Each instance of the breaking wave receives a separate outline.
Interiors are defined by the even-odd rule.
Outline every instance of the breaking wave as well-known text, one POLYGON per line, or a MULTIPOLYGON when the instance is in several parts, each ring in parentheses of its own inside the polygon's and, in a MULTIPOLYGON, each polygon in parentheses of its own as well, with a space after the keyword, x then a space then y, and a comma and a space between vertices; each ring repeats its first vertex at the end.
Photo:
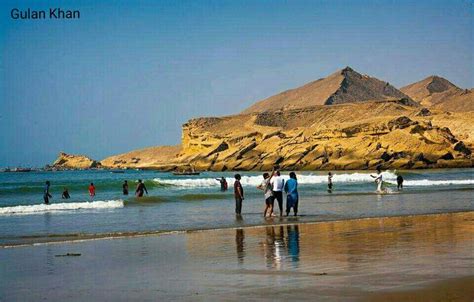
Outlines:
POLYGON ((55 203, 47 205, 46 204, 28 205, 23 205, 7 207, 0 207, 0 215, 29 214, 39 214, 47 212, 55 212, 70 211, 84 209, 103 209, 122 208, 124 204, 123 200, 110 200, 106 201, 82 202, 60 203, 55 203))
MULTIPOLYGON (((219 182, 214 178, 198 178, 176 179, 171 179, 155 178, 154 181, 160 184, 181 187, 216 187, 220 186, 219 182)), ((372 182, 373 180, 370 173, 347 173, 339 174, 335 173, 333 176, 333 183, 357 183, 372 182)), ((301 184, 320 184, 327 183, 327 175, 297 175, 298 181, 301 184)), ((243 186, 258 186, 262 181, 262 176, 244 176, 240 179, 243 186)), ((397 177, 395 173, 388 171, 383 172, 383 176, 386 181, 395 181, 397 177)), ((229 186, 234 182, 234 178, 226 178, 229 186)), ((283 175, 284 180, 288 179, 288 175, 283 175)))
MULTIPOLYGON (((403 183, 404 186, 438 186, 457 185, 470 185, 474 184, 474 180, 470 179, 466 180, 433 180, 424 179, 420 180, 405 180, 403 183)), ((396 184, 396 180, 395 182, 391 181, 386 181, 393 184, 396 184)))

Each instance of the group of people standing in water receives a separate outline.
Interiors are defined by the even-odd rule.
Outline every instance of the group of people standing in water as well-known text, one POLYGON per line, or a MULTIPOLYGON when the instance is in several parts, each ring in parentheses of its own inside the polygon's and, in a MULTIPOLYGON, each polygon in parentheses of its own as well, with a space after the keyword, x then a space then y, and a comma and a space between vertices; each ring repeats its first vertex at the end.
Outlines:
MULTIPOLYGON (((297 216, 299 199, 297 178, 294 172, 289 172, 289 179, 285 181, 281 176, 281 172, 274 168, 270 173, 264 172, 262 183, 256 187, 264 192, 265 205, 263 213, 263 217, 272 217, 276 216, 274 213, 275 200, 277 201, 280 217, 283 217, 283 192, 286 192, 286 216, 289 216, 291 209, 293 209, 294 216, 297 216)), ((236 174, 234 184, 235 210, 236 215, 241 215, 242 209, 242 203, 244 199, 244 192, 241 183, 241 174, 236 174)), ((383 175, 380 167, 377 167, 377 175, 370 175, 373 179, 374 177, 377 187, 376 193, 387 193, 386 189, 383 188, 383 175)), ((332 172, 328 172, 328 180, 327 185, 328 189, 328 193, 332 193, 333 189, 332 172)), ((227 182, 223 176, 221 179, 215 179, 220 182, 222 191, 227 190, 227 182)), ((403 177, 399 174, 397 177, 397 186, 398 190, 403 189, 403 177)))
MULTIPOLYGON (((291 209, 293 209, 294 216, 297 216, 298 210, 298 203, 299 197, 297 188, 298 184, 296 175, 293 171, 289 173, 289 178, 286 182, 281 175, 280 171, 273 169, 270 173, 264 172, 262 183, 257 186, 257 189, 262 190, 264 194, 265 206, 263 214, 264 217, 271 217, 276 216, 274 213, 275 200, 277 201, 280 217, 283 216, 283 192, 286 192, 286 217, 290 214, 291 209)), ((244 198, 244 191, 241 182, 241 175, 236 173, 234 184, 235 210, 236 215, 241 215, 242 209, 242 205, 244 198)))
MULTIPOLYGON (((293 209, 294 216, 297 216, 299 199, 297 178, 294 172, 289 172, 289 179, 285 181, 281 175, 280 171, 274 168, 271 173, 263 172, 263 180, 256 188, 263 191, 265 204, 263 214, 264 217, 274 217, 275 201, 276 199, 279 211, 279 217, 283 216, 283 202, 284 192, 286 195, 286 207, 285 212, 287 217, 290 213, 291 209, 293 209)), ((245 198, 240 174, 235 174, 234 188, 235 206, 235 211, 236 215, 241 215, 242 211, 242 203, 245 198)), ((375 179, 378 193, 387 193, 383 186, 383 175, 380 167, 377 167, 377 175, 369 175, 375 179)), ((135 197, 143 197, 145 193, 148 196, 148 191, 144 183, 140 178, 135 191, 135 197)), ((50 182, 46 181, 43 198, 45 204, 49 204, 49 199, 53 197, 50 193, 50 182)), ((227 191, 228 187, 227 181, 224 176, 216 179, 220 184, 221 191, 227 191)), ((327 185, 328 189, 328 193, 332 193, 333 189, 332 173, 328 171, 328 180, 327 185)), ((125 180, 122 185, 122 189, 123 195, 129 195, 129 189, 128 180, 125 180)), ((93 183, 90 183, 89 189, 89 195, 92 201, 95 196, 95 187, 93 183)), ((399 191, 403 188, 403 176, 397 175, 397 187, 399 191)), ((68 189, 64 188, 62 195, 62 199, 69 199, 70 195, 68 189)))
MULTIPOLYGON (((145 194, 148 195, 147 188, 140 178, 139 180, 135 192, 136 197, 141 197, 145 194)), ((50 193, 50 188, 51 184, 50 181, 46 181, 46 184, 43 193, 44 204, 49 204, 49 201, 52 196, 50 193)), ((93 200, 96 194, 96 188, 93 182, 89 184, 88 190, 91 202, 93 200)), ((122 185, 122 189, 123 195, 129 195, 129 189, 128 182, 126 179, 122 185)), ((65 187, 62 194, 61 199, 70 199, 69 190, 65 187)))

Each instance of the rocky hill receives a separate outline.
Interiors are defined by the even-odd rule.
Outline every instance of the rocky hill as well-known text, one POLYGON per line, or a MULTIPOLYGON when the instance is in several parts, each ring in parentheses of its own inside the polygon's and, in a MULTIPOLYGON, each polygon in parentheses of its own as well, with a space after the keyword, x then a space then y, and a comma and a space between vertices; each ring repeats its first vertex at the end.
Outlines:
POLYGON ((450 91, 460 99, 469 98, 469 94, 445 80, 429 79, 403 88, 408 96, 387 83, 371 77, 359 74, 348 67, 327 77, 258 102, 240 114, 221 117, 196 118, 185 123, 182 128, 181 146, 152 147, 110 157, 101 161, 101 165, 108 168, 149 168, 169 170, 192 166, 199 170, 269 170, 274 164, 288 170, 345 169, 372 169, 378 166, 401 169, 418 168, 473 167, 471 155, 474 144, 474 111, 450 112, 444 108, 457 103, 443 99, 438 102, 438 94, 450 91))
POLYGON ((409 96, 414 100, 418 102, 423 106, 430 108, 438 109, 446 111, 459 112, 474 111, 474 95, 473 90, 462 89, 442 77, 436 76, 430 76, 425 79, 401 88, 401 91, 409 96))
POLYGON ((87 169, 100 167, 100 163, 88 157, 83 155, 79 155, 67 154, 64 152, 60 152, 58 158, 53 162, 52 167, 62 169, 87 169))
POLYGON ((379 165, 388 168, 414 168, 471 166, 470 149, 464 142, 458 140, 448 128, 438 126, 432 123, 432 114, 414 106, 406 105, 404 100, 356 103, 327 106, 316 106, 299 109, 238 115, 218 118, 203 118, 191 120, 183 126, 183 149, 178 158, 178 162, 192 162, 196 168, 204 170, 268 170, 277 163, 284 169, 304 170, 327 169, 372 169, 379 165))
POLYGON ((176 156, 181 150, 181 145, 176 146, 163 146, 151 147, 133 151, 126 153, 109 157, 101 161, 101 163, 104 167, 113 168, 158 168, 176 160, 176 156))
POLYGON ((371 100, 374 101, 400 99, 404 98, 409 102, 413 102, 409 97, 388 83, 369 76, 360 74, 349 67, 347 67, 332 74, 327 77, 307 84, 297 88, 286 91, 258 102, 248 108, 242 112, 244 114, 258 112, 284 110, 303 108, 310 107, 317 105, 331 105, 367 101, 371 100))

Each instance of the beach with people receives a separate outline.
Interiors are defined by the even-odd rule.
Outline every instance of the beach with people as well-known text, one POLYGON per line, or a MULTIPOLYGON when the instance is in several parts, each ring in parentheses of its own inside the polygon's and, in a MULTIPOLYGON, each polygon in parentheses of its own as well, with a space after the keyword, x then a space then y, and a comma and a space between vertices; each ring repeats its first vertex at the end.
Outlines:
POLYGON ((46 11, 51 1, 32 1, 29 9, 24 1, 0 1, 2 45, 0 172, 0 301, 381 301, 474 301, 474 84, 472 74, 472 44, 473 4, 468 1, 165 1, 69 1, 70 9, 81 13, 81 18, 60 21, 14 18, 14 11, 46 11))

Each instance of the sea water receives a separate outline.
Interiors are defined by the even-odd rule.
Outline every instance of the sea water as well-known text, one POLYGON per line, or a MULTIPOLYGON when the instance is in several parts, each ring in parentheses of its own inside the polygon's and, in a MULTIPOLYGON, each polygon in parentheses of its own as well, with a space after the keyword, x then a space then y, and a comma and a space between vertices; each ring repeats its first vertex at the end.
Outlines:
MULTIPOLYGON (((333 193, 327 192, 327 172, 297 172, 300 198, 298 218, 278 218, 264 219, 262 215, 264 204, 263 193, 255 187, 263 180, 260 172, 240 172, 245 195, 242 218, 234 215, 233 172, 207 172, 192 176, 178 176, 165 172, 127 170, 123 174, 104 170, 13 173, 0 173, 0 245, 20 244, 79 238, 81 236, 100 237, 124 234, 130 235, 153 232, 193 230, 268 224, 281 224, 297 222, 323 221, 359 218, 466 211, 474 210, 472 194, 474 189, 473 169, 386 171, 383 175, 388 194, 377 194, 374 181, 369 171, 333 171, 333 193), (149 194, 142 198, 135 198, 134 193, 138 178, 145 181, 149 194), (43 205, 43 192, 46 179, 51 182, 50 192, 53 196, 49 205, 43 205), (215 179, 225 176, 230 187, 227 192, 221 192, 219 182, 215 179), (397 191, 396 180, 397 172, 405 178, 403 191, 397 191), (88 187, 91 182, 96 186, 96 195, 92 200, 88 193, 88 187), (122 183, 128 179, 130 195, 122 195, 122 183), (69 189, 70 199, 60 199, 64 188, 69 189)), ((287 172, 283 172, 283 177, 287 179, 287 172)), ((275 211, 279 214, 276 202, 275 211)))

